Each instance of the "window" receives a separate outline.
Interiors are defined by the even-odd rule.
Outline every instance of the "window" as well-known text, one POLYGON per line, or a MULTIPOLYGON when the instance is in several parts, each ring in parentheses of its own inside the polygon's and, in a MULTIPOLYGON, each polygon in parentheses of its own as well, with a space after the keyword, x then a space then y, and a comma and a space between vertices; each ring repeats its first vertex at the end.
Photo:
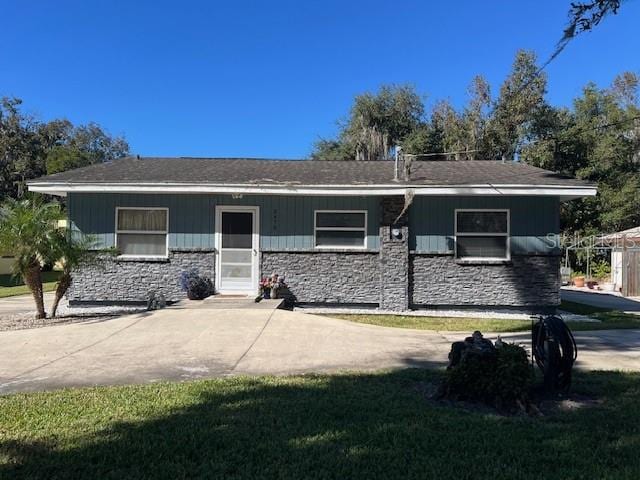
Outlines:
POLYGON ((367 217, 366 211, 329 211, 319 210, 315 212, 315 247, 320 248, 366 248, 366 243, 367 217))
POLYGON ((455 236, 456 258, 471 260, 479 259, 486 260, 510 260, 509 241, 509 210, 455 210, 455 236))
POLYGON ((167 257, 168 208, 125 208, 117 207, 116 212, 116 245, 122 256, 161 257, 167 257))

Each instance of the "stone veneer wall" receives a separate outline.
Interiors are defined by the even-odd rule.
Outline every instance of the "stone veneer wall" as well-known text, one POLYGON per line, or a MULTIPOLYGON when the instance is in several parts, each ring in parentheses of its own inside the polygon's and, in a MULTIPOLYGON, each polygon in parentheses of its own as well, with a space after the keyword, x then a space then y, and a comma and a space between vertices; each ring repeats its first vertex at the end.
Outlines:
POLYGON ((261 270, 263 277, 276 273, 285 276, 288 287, 287 292, 282 292, 288 300, 301 303, 377 304, 379 300, 379 268, 377 252, 261 252, 261 270))
POLYGON ((380 229, 380 252, 379 257, 380 269, 379 292, 380 296, 379 305, 382 310, 403 311, 409 309, 409 284, 408 279, 409 263, 408 228, 406 215, 401 216, 405 203, 404 197, 400 196, 384 197, 382 201, 380 229), (394 238, 391 233, 392 228, 396 228, 401 232, 398 237, 394 238))
POLYGON ((410 272, 409 281, 412 306, 517 306, 525 307, 540 306, 557 306, 560 302, 560 256, 513 256, 511 263, 492 265, 477 265, 457 263, 452 255, 428 255, 412 254, 410 258, 410 272))
POLYGON ((168 301, 176 301, 186 297, 179 284, 179 277, 183 271, 195 268, 201 275, 205 275, 215 281, 215 252, 210 250, 171 250, 167 260, 152 261, 148 260, 119 259, 104 254, 99 262, 84 267, 73 273, 73 281, 67 293, 67 297, 71 303, 85 302, 89 303, 107 302, 111 303, 128 302, 146 302, 150 291, 162 293, 168 301))

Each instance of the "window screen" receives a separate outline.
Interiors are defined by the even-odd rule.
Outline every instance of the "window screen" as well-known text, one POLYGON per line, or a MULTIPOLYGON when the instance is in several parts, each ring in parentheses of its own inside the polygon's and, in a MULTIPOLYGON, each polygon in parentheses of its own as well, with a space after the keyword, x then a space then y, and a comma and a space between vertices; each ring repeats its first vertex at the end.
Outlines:
POLYGON ((241 248, 248 249, 252 248, 253 222, 253 214, 250 212, 222 212, 222 248, 241 248))
POLYGON ((366 245, 366 212, 360 211, 356 212, 346 211, 315 211, 315 246, 322 248, 336 247, 337 248, 364 248, 366 245))
POLYGON ((168 211, 164 209, 152 209, 118 208, 117 213, 117 223, 116 227, 117 247, 121 255, 130 256, 167 256, 168 211))
POLYGON ((456 257, 463 259, 509 259, 509 212, 505 210, 458 210, 456 214, 455 222, 456 228, 456 257))

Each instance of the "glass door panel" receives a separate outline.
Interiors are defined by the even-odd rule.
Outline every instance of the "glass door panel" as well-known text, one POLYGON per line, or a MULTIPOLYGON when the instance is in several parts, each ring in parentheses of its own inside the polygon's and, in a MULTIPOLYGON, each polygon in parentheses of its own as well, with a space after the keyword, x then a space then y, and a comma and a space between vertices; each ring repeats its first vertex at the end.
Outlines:
POLYGON ((254 269, 256 258, 253 242, 254 228, 254 213, 250 211, 222 211, 220 218, 221 223, 220 228, 221 235, 220 256, 220 273, 219 288, 221 292, 252 292, 255 288, 254 269))

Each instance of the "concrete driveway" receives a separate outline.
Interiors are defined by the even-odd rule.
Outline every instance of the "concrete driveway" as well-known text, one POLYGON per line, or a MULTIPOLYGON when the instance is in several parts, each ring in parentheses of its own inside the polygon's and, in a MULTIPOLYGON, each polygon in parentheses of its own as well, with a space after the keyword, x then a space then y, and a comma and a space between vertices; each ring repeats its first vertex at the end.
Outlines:
MULTIPOLYGON (((245 374, 253 375, 376 369, 408 366, 431 367, 445 366, 450 342, 464 338, 465 334, 432 332, 371 326, 290 311, 265 309, 198 309, 174 307, 155 312, 131 315, 101 322, 75 324, 24 330, 0 332, 0 393, 40 390, 72 386, 138 383, 245 374)), ((581 346, 580 363, 583 368, 640 370, 640 331, 586 332, 577 336, 581 346)), ((527 335, 516 334, 513 339, 527 341, 527 335)))
MULTIPOLYGON (((36 309, 33 297, 30 295, 20 295, 16 296, 8 297, 0 299, 0 316, 4 315, 25 314, 34 313, 36 309)), ((54 297, 54 292, 48 292, 43 295, 46 308, 48 309, 52 302, 54 297)))

